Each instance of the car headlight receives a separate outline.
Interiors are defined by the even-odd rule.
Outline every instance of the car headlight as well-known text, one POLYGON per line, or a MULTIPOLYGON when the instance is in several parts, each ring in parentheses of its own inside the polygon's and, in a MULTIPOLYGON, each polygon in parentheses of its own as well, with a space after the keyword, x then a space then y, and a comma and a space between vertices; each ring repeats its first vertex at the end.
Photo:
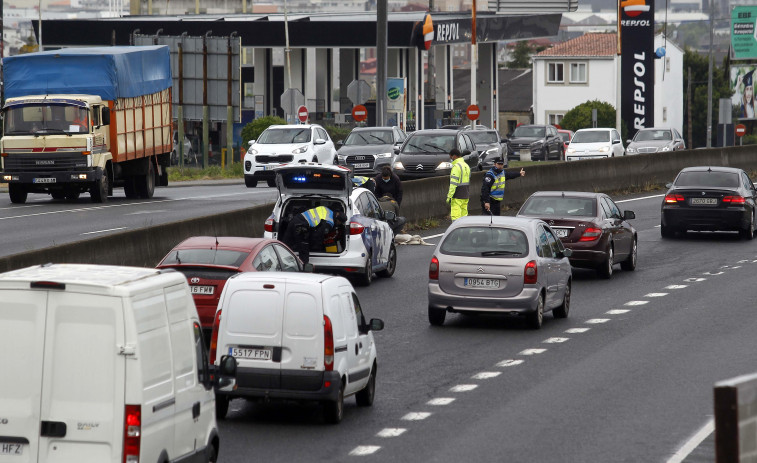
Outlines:
POLYGON ((398 161, 394 163, 393 168, 393 169, 398 170, 403 170, 405 169, 403 163, 399 161, 398 161))
POLYGON ((385 153, 380 153, 376 155, 378 159, 379 158, 389 158, 391 157, 393 153, 389 152, 385 153))
POLYGON ((347 157, 346 155, 339 155, 338 153, 337 157, 339 162, 345 162, 347 157))
POLYGON ((308 151, 309 145, 304 145, 300 147, 299 147, 292 151, 293 154, 299 154, 304 153, 308 151))
POLYGON ((257 155, 258 153, 257 149, 251 148, 248 150, 248 154, 253 155, 257 155))
POLYGON ((603 146, 598 149, 599 152, 608 152, 610 148, 608 147, 610 146, 603 146))
POLYGON ((451 162, 446 161, 442 161, 437 167, 436 170, 451 169, 452 167, 452 166, 451 162))
POLYGON ((568 148, 566 152, 569 153, 573 153, 577 150, 574 148, 568 148))
POLYGON ((536 141, 531 144, 532 149, 533 148, 538 148, 542 146, 543 142, 541 141, 536 141))
POLYGON ((669 146, 665 146, 660 150, 664 152, 670 151, 670 147, 669 146))
POLYGON ((629 147, 626 149, 627 153, 635 153, 636 151, 636 149, 631 147, 629 147))

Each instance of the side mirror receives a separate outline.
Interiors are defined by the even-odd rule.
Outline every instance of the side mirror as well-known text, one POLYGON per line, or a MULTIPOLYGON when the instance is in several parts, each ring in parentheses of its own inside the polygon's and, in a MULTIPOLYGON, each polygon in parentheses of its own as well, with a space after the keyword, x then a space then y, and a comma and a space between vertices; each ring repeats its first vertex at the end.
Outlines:
POLYGON ((340 140, 335 143, 336 147, 340 147, 343 146, 344 142, 343 140, 340 140))
POLYGON ((255 142, 254 138, 253 140, 249 140, 248 142, 248 146, 251 147, 255 142))
POLYGON ((375 318, 370 320, 369 325, 369 330, 372 331, 380 331, 384 329, 384 322, 380 319, 375 319, 375 318))
POLYGON ((506 135, 507 138, 511 138, 512 136, 512 132, 508 132, 506 135))
POLYGON ((326 140, 324 139, 316 139, 314 142, 315 145, 322 145, 326 143, 326 140))
POLYGON ((669 189, 672 188, 673 184, 671 183, 667 183, 666 182, 665 187, 669 189))
POLYGON ((551 134, 547 134, 546 137, 546 139, 549 139, 555 137, 551 134))
POLYGON ((103 110, 101 115, 102 119, 102 125, 109 125, 110 123, 110 114, 111 112, 109 108, 103 110))
POLYGON ((471 151, 467 150, 465 150, 462 152, 463 156, 466 156, 471 154, 471 151))
POLYGON ((623 211, 623 218, 624 220, 628 220, 635 219, 635 213, 632 211, 627 210, 623 211))
POLYGON ((573 253, 574 252, 570 249, 566 248, 561 252, 563 258, 564 257, 571 257, 573 253))
POLYGON ((612 144, 617 144, 622 142, 619 140, 614 140, 613 139, 612 144))
POLYGON ((507 143, 508 141, 508 139, 506 138, 501 138, 500 141, 502 143, 507 143))
POLYGON ((395 153, 393 154, 398 154, 400 153, 400 149, 399 147, 395 147, 393 151, 395 153))
POLYGON ((310 263, 306 263, 308 264, 304 264, 303 269, 304 272, 309 273, 314 273, 314 269, 315 269, 314 265, 310 263))
POLYGON ((232 356, 225 355, 221 357, 220 363, 216 371, 215 380, 215 388, 219 391, 230 392, 235 388, 236 384, 237 360, 232 356))
POLYGON ((384 218, 387 220, 394 220, 396 217, 396 215, 394 211, 385 211, 384 214, 384 218))
POLYGON ((631 139, 627 139, 626 142, 626 144, 628 144, 632 143, 632 140, 631 139))

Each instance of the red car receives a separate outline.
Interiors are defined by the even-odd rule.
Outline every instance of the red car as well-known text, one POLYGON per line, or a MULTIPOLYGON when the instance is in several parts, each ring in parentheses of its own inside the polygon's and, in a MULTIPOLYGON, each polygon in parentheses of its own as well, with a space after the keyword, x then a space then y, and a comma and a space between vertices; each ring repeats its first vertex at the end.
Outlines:
POLYGON ((558 136, 563 140, 564 148, 563 153, 567 152, 568 145, 569 145, 572 138, 573 138, 574 132, 569 130, 563 129, 558 129, 557 132, 558 132, 558 136))
POLYGON ((290 248, 278 240, 262 238, 230 237, 197 236, 188 238, 177 245, 163 258, 156 268, 162 269, 171 268, 181 272, 187 277, 205 336, 206 343, 210 335, 219 298, 227 279, 240 272, 257 271, 284 271, 299 272, 303 270, 303 264, 290 248))

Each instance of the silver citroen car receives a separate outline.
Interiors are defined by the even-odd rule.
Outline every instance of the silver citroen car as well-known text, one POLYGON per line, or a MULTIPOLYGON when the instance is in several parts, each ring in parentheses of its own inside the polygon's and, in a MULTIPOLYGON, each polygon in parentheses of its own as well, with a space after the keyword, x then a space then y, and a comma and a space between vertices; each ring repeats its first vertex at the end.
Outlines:
POLYGON ((447 312, 474 313, 507 313, 525 316, 531 328, 538 329, 542 326, 544 313, 551 310, 555 318, 567 318, 570 308, 571 286, 571 267, 568 259, 572 251, 563 247, 561 241, 545 222, 539 219, 501 216, 468 216, 455 220, 445 233, 436 248, 429 267, 428 302, 428 316, 430 324, 438 326, 444 323, 447 312))

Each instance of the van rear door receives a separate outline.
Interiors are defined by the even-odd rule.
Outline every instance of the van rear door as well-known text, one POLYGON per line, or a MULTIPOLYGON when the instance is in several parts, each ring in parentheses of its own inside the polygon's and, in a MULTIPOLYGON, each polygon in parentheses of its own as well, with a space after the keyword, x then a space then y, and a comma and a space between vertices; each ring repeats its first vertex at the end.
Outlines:
MULTIPOLYGON (((281 364, 282 371, 289 373, 282 375, 282 384, 286 389, 317 390, 322 386, 322 376, 314 374, 301 374, 296 372, 311 371, 323 372, 324 368, 324 313, 321 309, 321 285, 309 283, 288 282, 283 323, 282 359, 281 364)), ((333 325, 340 321, 335 318, 331 320, 335 337, 341 331, 340 327, 333 325)))

